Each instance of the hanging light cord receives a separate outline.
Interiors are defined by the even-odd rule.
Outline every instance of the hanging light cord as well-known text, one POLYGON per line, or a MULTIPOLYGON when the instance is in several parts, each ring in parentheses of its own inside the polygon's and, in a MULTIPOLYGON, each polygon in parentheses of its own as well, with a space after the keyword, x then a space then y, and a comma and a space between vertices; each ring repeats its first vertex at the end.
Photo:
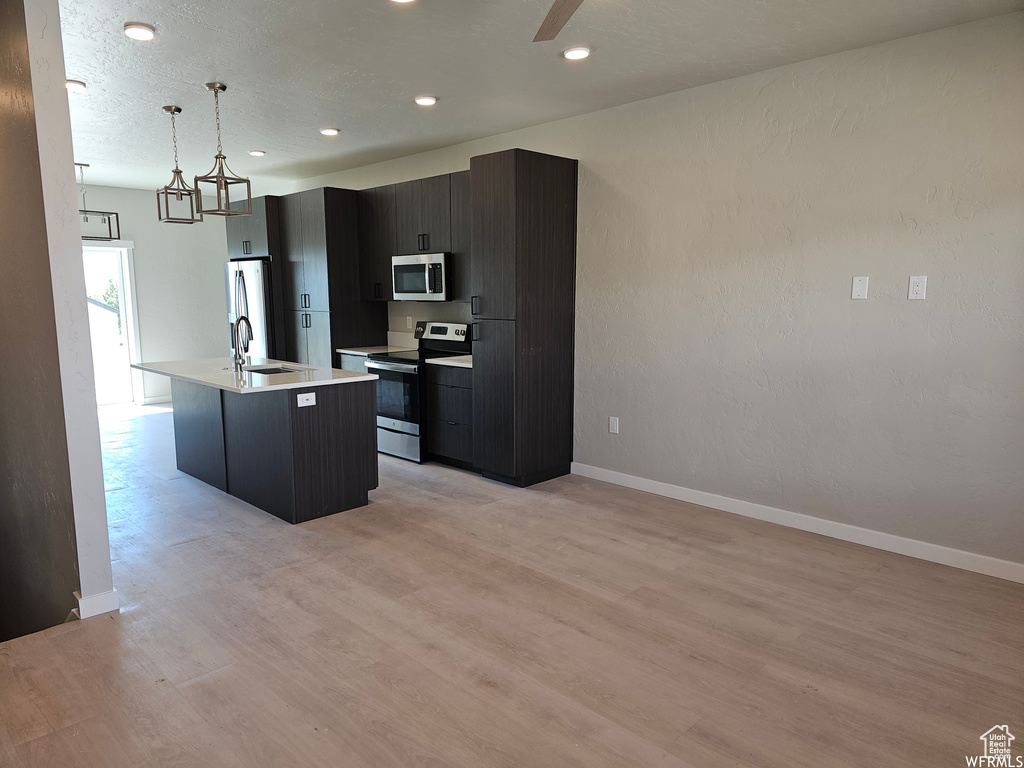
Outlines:
POLYGON ((178 153, 176 141, 176 133, 175 114, 171 113, 172 135, 172 141, 174 149, 175 171, 179 170, 179 166, 178 153))
POLYGON ((215 90, 214 89, 216 122, 218 143, 218 155, 223 155, 222 146, 220 119, 219 104, 219 91, 215 90))
POLYGON ((87 210, 86 199, 86 189, 84 179, 84 167, 80 165, 79 168, 80 183, 82 199, 82 207, 83 211, 87 210))

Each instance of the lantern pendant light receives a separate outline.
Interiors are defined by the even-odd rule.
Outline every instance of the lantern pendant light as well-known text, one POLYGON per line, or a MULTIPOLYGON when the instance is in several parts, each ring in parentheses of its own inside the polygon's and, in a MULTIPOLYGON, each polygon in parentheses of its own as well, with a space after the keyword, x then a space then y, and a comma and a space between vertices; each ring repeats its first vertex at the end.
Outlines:
POLYGON ((81 239, 96 241, 111 241, 120 239, 119 216, 117 212, 93 210, 88 209, 86 201, 86 188, 84 180, 84 170, 90 164, 74 163, 79 172, 81 201, 79 214, 82 230, 81 239), (96 227, 97 222, 100 226, 96 227))
POLYGON ((227 164, 222 148, 219 107, 219 93, 226 91, 226 85, 218 82, 204 84, 206 88, 214 94, 218 145, 214 166, 206 176, 196 176, 194 180, 198 213, 225 216, 252 215, 251 185, 249 179, 234 176, 227 164), (232 191, 238 196, 233 208, 232 191), (245 198, 243 207, 242 194, 243 190, 245 198))
POLYGON ((177 115, 183 110, 177 106, 163 106, 163 113, 170 115, 171 121, 175 165, 170 183, 164 187, 156 191, 158 212, 158 221, 165 223, 191 224, 204 221, 202 214, 196 212, 195 192, 183 179, 179 166, 176 139, 176 129, 175 120, 177 115), (175 209, 172 214, 171 207, 172 199, 175 203, 175 209))

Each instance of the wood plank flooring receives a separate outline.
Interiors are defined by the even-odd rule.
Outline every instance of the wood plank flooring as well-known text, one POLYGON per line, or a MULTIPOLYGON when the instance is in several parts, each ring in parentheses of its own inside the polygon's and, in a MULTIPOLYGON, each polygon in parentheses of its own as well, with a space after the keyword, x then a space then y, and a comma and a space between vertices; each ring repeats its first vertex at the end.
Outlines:
POLYGON ((364 508, 294 527, 175 471, 170 412, 154 408, 104 413, 102 420, 115 580, 124 607, 120 613, 72 623, 0 645, 0 766, 133 767, 337 766, 379 768, 420 766, 699 767, 954 766, 980 750, 979 734, 1004 722, 1024 745, 1024 587, 576 477, 517 490, 453 469, 381 457, 381 485, 364 508))

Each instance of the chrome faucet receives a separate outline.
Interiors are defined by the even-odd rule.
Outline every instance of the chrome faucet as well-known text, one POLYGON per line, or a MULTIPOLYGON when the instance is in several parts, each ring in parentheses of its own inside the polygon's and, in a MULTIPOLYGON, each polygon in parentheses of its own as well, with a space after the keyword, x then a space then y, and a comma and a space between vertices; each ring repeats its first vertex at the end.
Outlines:
POLYGON ((253 338, 253 333, 251 325, 247 317, 243 315, 237 318, 234 328, 234 347, 233 366, 236 371, 240 371, 245 363, 246 354, 248 350, 249 342, 253 338), (246 333, 244 339, 241 331, 244 323, 246 333))

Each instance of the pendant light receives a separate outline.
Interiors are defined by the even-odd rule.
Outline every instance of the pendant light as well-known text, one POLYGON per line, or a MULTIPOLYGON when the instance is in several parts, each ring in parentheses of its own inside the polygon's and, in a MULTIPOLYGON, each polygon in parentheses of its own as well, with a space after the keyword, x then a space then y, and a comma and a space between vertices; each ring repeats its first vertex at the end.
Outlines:
POLYGON ((222 149, 219 107, 219 93, 226 91, 226 85, 218 82, 205 83, 206 88, 214 94, 215 102, 218 148, 213 168, 207 175, 195 177, 194 184, 197 200, 197 213, 225 216, 251 215, 252 211, 251 187, 249 179, 234 176, 227 164, 222 149), (241 202, 243 189, 245 196, 244 207, 232 208, 232 191, 236 192, 238 201, 241 202), (204 189, 207 201, 204 204, 204 189))
POLYGON ((203 215, 196 212, 195 197, 195 192, 183 179, 179 166, 176 139, 176 116, 183 111, 179 106, 163 106, 163 113, 170 115, 175 166, 170 183, 156 192, 159 221, 165 223, 191 224, 203 221, 203 215), (171 204, 172 198, 176 204, 172 215, 171 204))
POLYGON ((96 234, 87 234, 87 227, 83 226, 81 238, 85 240, 102 241, 120 240, 119 217, 117 212, 89 210, 86 201, 86 189, 84 179, 84 169, 90 165, 82 163, 74 163, 79 171, 81 201, 81 207, 79 213, 82 225, 87 225, 89 230, 94 230, 96 234), (102 230, 105 225, 106 231, 102 230), (98 223, 99 227, 94 226, 98 223))

